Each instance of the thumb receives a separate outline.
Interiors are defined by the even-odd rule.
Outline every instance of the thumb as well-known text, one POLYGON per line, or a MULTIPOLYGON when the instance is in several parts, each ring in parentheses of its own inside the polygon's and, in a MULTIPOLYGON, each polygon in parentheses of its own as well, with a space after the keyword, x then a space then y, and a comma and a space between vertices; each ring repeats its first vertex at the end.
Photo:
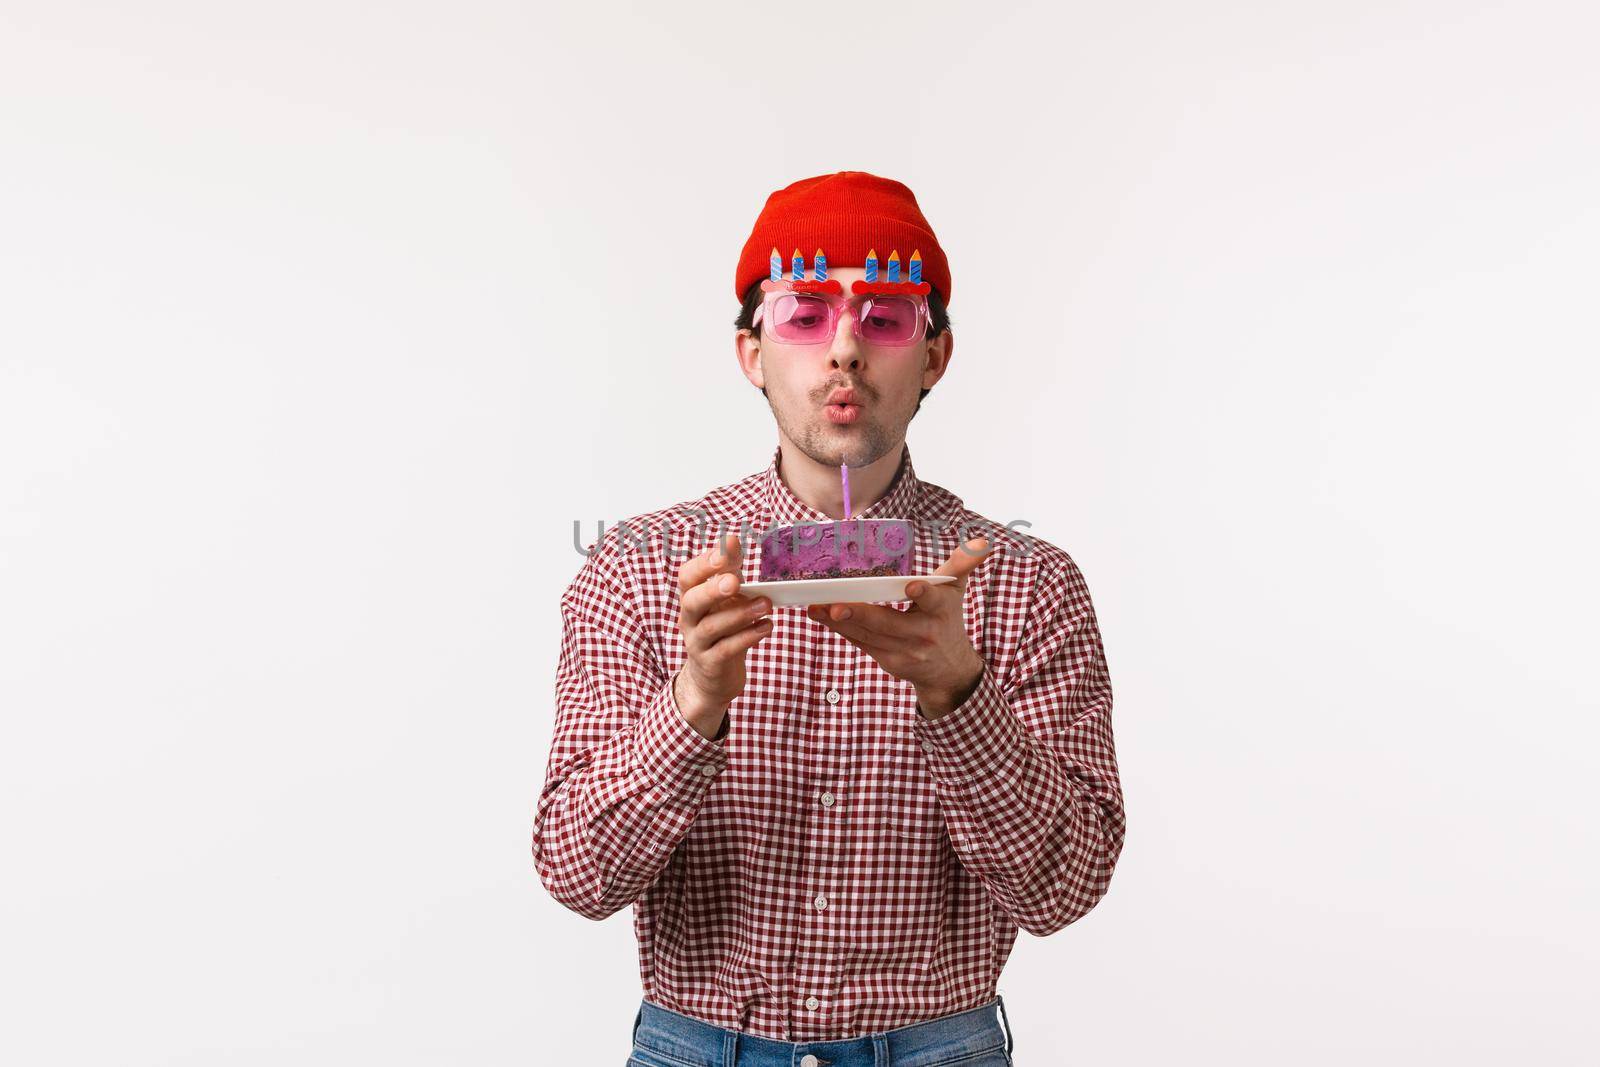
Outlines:
POLYGON ((742 560, 742 543, 738 534, 734 533, 729 533, 721 536, 713 551, 716 564, 720 567, 726 565, 735 571, 742 560))
POLYGON ((991 546, 986 538, 980 537, 969 540, 955 550, 947 560, 936 569, 935 574, 953 576, 957 578, 957 588, 964 588, 969 575, 987 555, 991 546))

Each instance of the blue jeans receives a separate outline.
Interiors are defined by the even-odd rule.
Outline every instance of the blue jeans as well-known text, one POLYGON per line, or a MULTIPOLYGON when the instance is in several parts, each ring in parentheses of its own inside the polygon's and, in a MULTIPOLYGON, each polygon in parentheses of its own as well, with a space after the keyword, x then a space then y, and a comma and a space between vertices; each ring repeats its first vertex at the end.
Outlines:
POLYGON ((1001 996, 974 1008, 894 1029, 844 1040, 789 1042, 743 1034, 677 1012, 643 999, 634 1023, 634 1049, 625 1067, 944 1067, 1012 1067, 1012 1039, 1001 996))

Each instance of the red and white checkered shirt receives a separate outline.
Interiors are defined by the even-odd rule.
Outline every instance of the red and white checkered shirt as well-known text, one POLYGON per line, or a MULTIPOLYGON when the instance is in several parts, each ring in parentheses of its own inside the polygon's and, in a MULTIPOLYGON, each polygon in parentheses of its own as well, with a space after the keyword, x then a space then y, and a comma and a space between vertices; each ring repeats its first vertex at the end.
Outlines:
MULTIPOLYGON (((775 607, 773 632, 747 654, 747 689, 731 703, 719 740, 709 740, 688 724, 673 701, 672 679, 686 657, 678 622, 677 567, 714 545, 718 534, 746 529, 755 536, 777 524, 831 519, 797 499, 780 475, 778 453, 764 472, 606 530, 561 600, 564 630, 557 675, 554 738, 534 823, 533 858, 542 883, 565 907, 597 921, 633 904, 644 996, 661 1005, 746 1034, 797 1042, 852 1038, 967 1009, 991 1000, 1019 929, 1044 937, 1086 914, 1105 895, 1123 843, 1125 821, 1110 720, 1112 693, 1089 589, 1065 550, 985 520, 944 488, 916 479, 908 450, 890 491, 859 516, 915 519, 915 573, 930 573, 970 536, 987 535, 994 547, 971 575, 964 602, 965 629, 987 665, 975 693, 956 710, 932 722, 920 715, 914 688, 796 607, 775 607)), ((760 549, 747 534, 743 578, 757 579, 760 549)))

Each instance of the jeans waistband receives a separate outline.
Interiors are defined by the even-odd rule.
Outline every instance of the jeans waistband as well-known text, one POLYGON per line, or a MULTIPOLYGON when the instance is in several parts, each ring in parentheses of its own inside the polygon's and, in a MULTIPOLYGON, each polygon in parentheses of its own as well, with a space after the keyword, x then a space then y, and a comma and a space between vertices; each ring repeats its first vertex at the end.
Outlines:
POLYGON ((740 1033, 642 999, 633 1024, 633 1044, 685 1067, 800 1067, 810 1055, 818 1067, 847 1064, 877 1067, 916 1067, 950 1062, 985 1051, 998 1051, 1002 1035, 1008 1059, 1014 1045, 1002 996, 975 1007, 891 1030, 841 1040, 789 1042, 740 1033))

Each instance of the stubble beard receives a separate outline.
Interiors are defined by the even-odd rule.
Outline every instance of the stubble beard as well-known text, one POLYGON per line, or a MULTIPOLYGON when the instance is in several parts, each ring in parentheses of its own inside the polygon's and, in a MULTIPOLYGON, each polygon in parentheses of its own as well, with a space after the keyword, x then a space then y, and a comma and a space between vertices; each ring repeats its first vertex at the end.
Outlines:
POLYGON ((788 417, 771 398, 769 389, 768 404, 781 431, 809 458, 821 465, 861 467, 881 459, 902 442, 913 411, 887 425, 874 415, 869 415, 864 411, 855 423, 840 428, 827 421, 820 404, 809 407, 807 414, 815 416, 797 422, 788 417))

